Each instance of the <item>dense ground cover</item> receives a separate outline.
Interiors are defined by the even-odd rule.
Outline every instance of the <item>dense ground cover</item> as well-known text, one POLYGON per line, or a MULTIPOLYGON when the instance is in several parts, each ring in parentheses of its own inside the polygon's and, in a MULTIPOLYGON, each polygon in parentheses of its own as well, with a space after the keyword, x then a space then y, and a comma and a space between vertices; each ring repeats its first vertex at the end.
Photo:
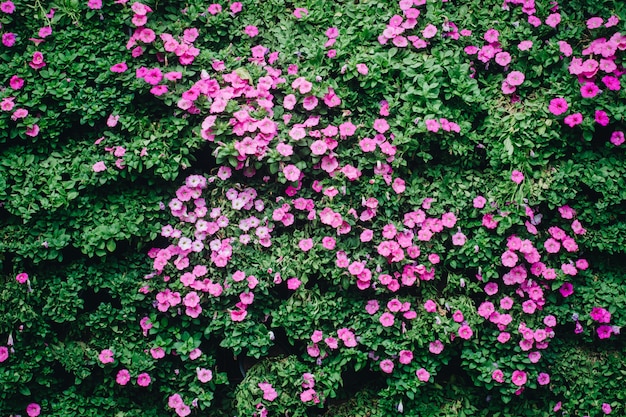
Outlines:
POLYGON ((244 2, 58 0, 0 1, 0 269, 0 414, 37 416, 336 415, 528 416, 624 414, 626 372, 623 327, 626 308, 624 283, 626 216, 623 67, 626 10, 620 1, 366 1, 244 2))

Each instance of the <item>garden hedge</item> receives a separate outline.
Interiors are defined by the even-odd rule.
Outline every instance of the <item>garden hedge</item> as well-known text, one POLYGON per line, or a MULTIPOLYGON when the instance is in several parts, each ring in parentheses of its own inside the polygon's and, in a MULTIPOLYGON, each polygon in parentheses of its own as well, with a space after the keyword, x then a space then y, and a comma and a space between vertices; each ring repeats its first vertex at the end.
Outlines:
POLYGON ((101 416, 579 416, 625 415, 626 345, 620 330, 626 321, 626 189, 624 63, 626 6, 620 0, 482 0, 228 1, 0 0, 0 415, 101 416))

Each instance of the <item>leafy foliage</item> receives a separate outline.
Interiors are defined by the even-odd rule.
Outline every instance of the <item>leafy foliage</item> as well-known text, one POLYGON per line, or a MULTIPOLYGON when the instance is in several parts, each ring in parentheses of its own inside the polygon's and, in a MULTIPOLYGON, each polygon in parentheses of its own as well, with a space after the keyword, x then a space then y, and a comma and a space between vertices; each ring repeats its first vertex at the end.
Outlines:
POLYGON ((140 2, 90 0, 0 1, 0 132, 0 266, 4 283, 0 292, 0 414, 100 415, 411 415, 472 416, 599 415, 624 412, 624 289, 625 169, 624 158, 624 5, 619 1, 521 2, 374 1, 240 2, 166 1, 140 2))

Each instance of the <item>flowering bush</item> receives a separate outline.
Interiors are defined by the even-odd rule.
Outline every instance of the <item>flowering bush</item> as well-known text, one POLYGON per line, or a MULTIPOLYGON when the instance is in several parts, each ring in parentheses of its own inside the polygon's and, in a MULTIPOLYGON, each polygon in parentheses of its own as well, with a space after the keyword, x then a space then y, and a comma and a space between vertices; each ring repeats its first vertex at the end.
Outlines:
POLYGON ((620 2, 454 2, 418 0, 289 4, 282 2, 102 2, 97 0, 31 3, 17 0, 1 2, 0 109, 0 212, 0 263, 5 284, 0 292, 0 413, 36 415, 239 415, 244 416, 345 414, 486 415, 608 414, 624 412, 623 315, 626 299, 622 283, 625 221, 623 93, 624 11, 620 2))

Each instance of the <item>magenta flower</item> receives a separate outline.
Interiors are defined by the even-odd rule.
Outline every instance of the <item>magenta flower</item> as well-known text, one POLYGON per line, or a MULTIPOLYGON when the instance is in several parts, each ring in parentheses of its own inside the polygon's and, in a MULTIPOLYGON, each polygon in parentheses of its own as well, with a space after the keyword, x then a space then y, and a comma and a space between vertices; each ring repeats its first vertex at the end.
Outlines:
POLYGON ((102 8, 102 0, 89 0, 87 5, 88 5, 89 8, 93 10, 97 10, 102 8))
POLYGON ((9 351, 7 347, 5 346, 0 346, 0 363, 1 363, 7 360, 9 356, 9 351))
POLYGON ((121 63, 114 64, 114 65, 110 67, 110 71, 114 72, 115 73, 120 73, 125 72, 128 68, 127 64, 125 62, 121 62, 121 63))
POLYGON ((36 417, 40 415, 41 409, 40 405, 36 403, 30 403, 26 408, 26 412, 29 417, 36 417))
POLYGON ((590 314, 591 318, 599 323, 609 323, 611 318, 611 313, 605 309, 603 308, 598 307, 594 307, 591 312, 590 314))
POLYGON ((575 113, 569 115, 565 117, 564 122, 567 125, 572 128, 576 126, 581 124, 583 120, 583 117, 581 113, 575 113))
POLYGON ((24 84, 24 79, 21 78, 16 75, 13 75, 10 80, 9 83, 10 87, 15 90, 18 90, 22 88, 24 84))
POLYGON ((8 14, 12 14, 15 10, 15 6, 13 2, 9 0, 10 1, 7 1, 0 3, 0 11, 1 11, 8 14))
POLYGON ((596 110, 595 113, 595 122, 602 126, 606 126, 609 124, 610 120, 606 112, 602 110, 596 110))
POLYGON ((18 283, 23 284, 27 282, 29 278, 28 274, 23 272, 18 274, 17 273, 16 279, 18 283))
POLYGON ((611 405, 607 403, 603 403, 601 408, 602 408, 603 413, 607 415, 611 413, 612 411, 611 405))
POLYGON ((527 376, 526 372, 519 370, 514 370, 512 376, 512 381, 514 385, 520 386, 524 385, 527 381, 527 376))
POLYGON ((613 331, 612 327, 607 325, 602 325, 597 328, 597 334, 600 339, 605 339, 610 338, 611 335, 613 331))
POLYGON ((37 70, 42 68, 47 65, 46 64, 42 53, 38 51, 37 51, 33 53, 33 55, 32 59, 29 63, 29 66, 32 68, 37 70))
POLYGON ((610 141, 613 145, 618 146, 619 146, 624 143, 625 139, 625 137, 624 132, 620 131, 616 131, 611 134, 610 141))
POLYGON ((563 98, 558 97, 551 100, 548 108, 550 112, 554 115, 560 115, 564 113, 568 110, 569 107, 567 101, 563 98))
POLYGON ((550 378, 549 374, 545 373, 539 373, 538 378, 537 376, 537 381, 539 385, 546 385, 550 383, 550 378))
POLYGON ((287 283, 288 289, 292 290, 296 290, 300 287, 301 283, 301 282, 298 278, 294 277, 293 277, 289 279, 288 278, 287 283))
POLYGON ((498 291, 498 287, 497 283, 493 282, 490 282, 485 285, 484 290, 486 294, 491 296, 496 294, 498 291))
POLYGON ((573 291, 573 286, 571 283, 567 282, 565 282, 559 289, 560 292, 562 296, 566 298, 573 294, 574 290, 573 291))
POLYGON ((151 380, 151 379, 148 373, 142 373, 138 375, 137 380, 137 385, 138 385, 142 387, 146 387, 150 384, 151 380))
POLYGON ((118 384, 123 386, 127 384, 130 380, 130 374, 128 370, 126 369, 122 369, 117 373, 116 377, 116 381, 118 384))
POLYGON ((215 15, 221 12, 222 10, 222 6, 219 4, 214 4, 216 3, 209 5, 208 9, 207 10, 211 15, 215 15))
POLYGON ((592 98, 596 96, 600 91, 600 90, 597 85, 592 82, 586 82, 580 89, 581 94, 583 98, 592 98))

